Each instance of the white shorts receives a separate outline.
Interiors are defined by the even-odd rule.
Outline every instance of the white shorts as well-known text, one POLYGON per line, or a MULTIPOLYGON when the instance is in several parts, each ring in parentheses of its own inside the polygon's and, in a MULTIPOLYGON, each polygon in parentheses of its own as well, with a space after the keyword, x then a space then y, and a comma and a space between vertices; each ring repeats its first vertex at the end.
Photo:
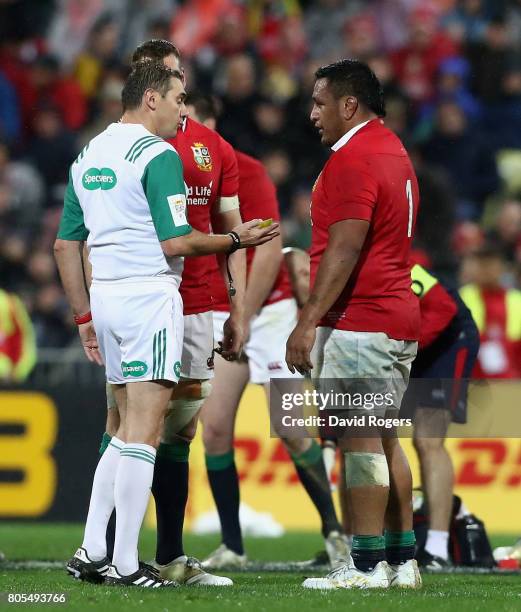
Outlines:
POLYGON ((184 316, 184 335, 181 362, 181 376, 185 378, 205 380, 213 377, 213 350, 214 346, 213 329, 213 322, 212 311, 200 313, 184 316))
POLYGON ((168 380, 177 382, 181 373, 181 357, 183 333, 183 305, 175 281, 168 279, 139 279, 139 281, 93 282, 90 295, 92 315, 100 349, 105 364, 107 381, 112 384, 119 384, 155 380, 168 380))
MULTIPOLYGON (((298 373, 292 374, 287 367, 285 360, 286 348, 286 341, 297 323, 298 309, 294 299, 290 298, 263 307, 259 313, 252 320, 250 328, 250 336, 244 348, 244 353, 247 357, 250 371, 250 382, 260 384, 269 382, 271 378, 302 378, 298 373)), ((223 324, 229 316, 228 312, 215 312, 213 314, 215 342, 223 339, 223 324)))
POLYGON ((325 327, 318 327, 316 340, 312 355, 313 368, 311 377, 317 380, 317 385, 320 389, 320 379, 335 379, 339 391, 349 392, 357 385, 356 380, 368 379, 376 392, 380 392, 380 387, 384 385, 393 394, 393 405, 386 409, 398 410, 409 381, 410 369, 417 352, 417 342, 391 339, 384 333, 346 331, 325 327))

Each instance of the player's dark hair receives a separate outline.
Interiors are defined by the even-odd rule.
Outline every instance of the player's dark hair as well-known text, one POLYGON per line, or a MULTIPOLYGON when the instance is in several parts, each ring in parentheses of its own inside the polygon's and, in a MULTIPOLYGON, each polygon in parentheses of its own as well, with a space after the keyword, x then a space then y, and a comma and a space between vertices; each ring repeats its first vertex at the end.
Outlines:
POLYGON ((213 96, 204 94, 196 91, 197 92, 191 92, 186 96, 185 104, 193 106, 199 120, 203 122, 208 119, 212 119, 217 120, 219 115, 218 102, 213 96))
POLYGON ((158 91, 164 97, 171 88, 171 79, 176 78, 182 81, 182 76, 178 71, 174 71, 161 64, 153 62, 146 62, 148 63, 137 64, 127 78, 122 93, 122 101, 123 111, 132 110, 140 107, 144 93, 148 89, 152 89, 158 91))
POLYGON ((134 67, 137 63, 149 61, 161 62, 170 55, 174 55, 178 59, 180 59, 180 51, 174 44, 167 40, 161 39, 153 39, 145 42, 138 46, 132 56, 131 63, 134 67))
POLYGON ((315 73, 316 79, 327 79, 329 87, 335 98, 338 99, 345 96, 354 96, 360 103, 380 117, 385 117, 385 105, 383 91, 380 83, 374 73, 367 64, 358 60, 350 59, 344 59, 319 68, 315 73))

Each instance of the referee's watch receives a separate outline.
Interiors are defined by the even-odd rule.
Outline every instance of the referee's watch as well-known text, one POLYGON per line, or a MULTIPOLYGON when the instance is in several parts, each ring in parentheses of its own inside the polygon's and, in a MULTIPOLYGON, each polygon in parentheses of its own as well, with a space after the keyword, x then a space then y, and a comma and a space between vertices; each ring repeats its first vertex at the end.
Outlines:
POLYGON ((227 252, 230 254, 234 252, 240 248, 241 246, 241 241, 239 236, 236 232, 232 231, 226 234, 232 238, 232 243, 229 251, 227 252))

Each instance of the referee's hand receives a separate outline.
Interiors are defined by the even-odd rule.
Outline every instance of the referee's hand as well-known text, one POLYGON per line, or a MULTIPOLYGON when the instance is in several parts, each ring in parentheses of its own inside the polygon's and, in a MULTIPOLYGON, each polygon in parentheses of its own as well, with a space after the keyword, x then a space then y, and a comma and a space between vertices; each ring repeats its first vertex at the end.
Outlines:
POLYGON ((241 248, 252 247, 258 246, 267 242, 280 235, 279 226, 279 222, 272 222, 268 227, 258 227, 264 221, 261 219, 255 219, 237 226, 232 229, 239 236, 241 248))
POLYGON ((309 327, 305 327, 302 325, 298 324, 289 337, 286 346, 286 362, 289 369, 292 373, 298 372, 303 375, 309 373, 313 368, 310 355, 315 342, 316 332, 315 326, 309 327))
POLYGON ((103 360, 99 348, 94 326, 92 321, 79 325, 78 329, 83 348, 88 360, 101 366, 103 365, 103 360))

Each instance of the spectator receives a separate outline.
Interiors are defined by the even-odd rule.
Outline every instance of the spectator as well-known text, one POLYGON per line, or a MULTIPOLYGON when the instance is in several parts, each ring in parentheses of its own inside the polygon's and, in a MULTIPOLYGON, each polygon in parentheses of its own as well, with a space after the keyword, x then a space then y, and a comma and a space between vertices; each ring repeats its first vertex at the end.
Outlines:
POLYGON ((419 104, 433 99, 435 91, 434 86, 435 76, 442 62, 447 58, 458 54, 458 46, 444 33, 438 29, 438 12, 435 7, 426 3, 421 3, 410 15, 409 19, 410 29, 410 36, 407 45, 392 54, 394 68, 398 81, 412 101, 419 104))
POLYGON ((492 147, 496 152, 505 149, 521 149, 521 62, 514 62, 504 69, 497 94, 496 100, 486 105, 483 121, 483 128, 492 147))
POLYGON ((121 94, 123 86, 123 81, 117 78, 112 78, 105 81, 99 92, 98 105, 98 111, 93 121, 87 125, 85 129, 80 134, 78 142, 78 150, 84 147, 90 140, 101 132, 111 123, 118 122, 121 117, 122 113, 121 94))
POLYGON ((37 111, 34 117, 33 126, 34 135, 27 148, 27 158, 40 170, 45 186, 45 207, 62 206, 63 196, 68 179, 68 172, 70 165, 75 159, 77 152, 74 135, 63 125, 60 114, 56 108, 51 106, 44 106, 37 111))
POLYGON ((342 0, 318 0, 309 7, 304 16, 304 25, 307 36, 310 57, 314 60, 319 60, 324 64, 338 59, 338 51, 343 45, 345 23, 349 17, 361 9, 363 2, 357 0, 347 3, 342 0))
POLYGON ((58 8, 50 25, 47 39, 50 52, 57 57, 62 66, 69 67, 73 64, 74 60, 84 47, 91 27, 102 12, 109 10, 123 9, 125 5, 125 0, 60 0, 58 8))
POLYGON ((225 68, 223 95, 223 111, 219 119, 219 131, 226 140, 241 150, 247 153, 253 153, 255 149, 254 133, 255 127, 252 117, 254 109, 260 98, 256 85, 257 79, 256 68, 253 60, 250 56, 243 54, 232 56, 226 63, 225 68))
POLYGON ((9 294, 4 290, 0 288, 0 382, 7 383, 21 383, 28 377, 36 362, 36 347, 33 327, 25 307, 19 297, 13 294, 9 294))
POLYGON ((273 148, 266 151, 260 158, 277 190, 277 195, 280 207, 281 214, 287 214, 289 207, 290 199, 293 185, 292 167, 291 161, 286 151, 282 148, 273 148))
POLYGON ((507 200, 502 205, 495 219, 494 226, 488 233, 488 241, 497 245, 503 256, 508 262, 512 263, 516 262, 521 264, 521 202, 514 200, 507 200))
POLYGON ((17 96, 15 88, 0 70, 0 137, 12 143, 20 137, 21 129, 21 125, 20 110, 17 96))
POLYGON ((505 262, 500 250, 491 245, 487 245, 470 257, 470 269, 466 269, 471 281, 461 289, 461 297, 471 311, 480 332, 480 346, 477 363, 471 376, 477 378, 519 378, 521 374, 521 291, 505 288, 503 282, 505 275, 505 262))
POLYGON ((42 180, 35 167, 24 162, 11 160, 9 147, 6 143, 0 141, 0 189, 2 193, 0 197, 0 226, 4 226, 4 229, 23 228, 32 232, 38 228, 41 220, 41 209, 43 204, 44 188, 42 180))
POLYGON ((468 42, 472 43, 479 42, 484 38, 489 19, 492 15, 487 14, 485 3, 483 0, 461 0, 455 5, 457 6, 442 19, 442 25, 449 33, 451 37, 459 43, 468 42))
POLYGON ((370 12, 363 12, 350 17, 346 22, 344 28, 344 42, 345 56, 355 58, 365 62, 379 51, 379 43, 376 17, 370 12))
POLYGON ((461 219, 478 219, 482 211, 485 200, 499 185, 499 181, 495 161, 489 146, 480 133, 479 129, 471 129, 463 111, 457 103, 449 100, 439 104, 436 113, 436 121, 433 136, 423 147, 423 153, 425 160, 445 170, 456 192, 456 214, 461 219))
POLYGON ((33 64, 30 71, 30 80, 28 84, 28 90, 25 97, 26 105, 24 119, 26 125, 30 125, 33 119, 34 109, 46 105, 52 105, 58 110, 62 120, 66 127, 71 130, 77 130, 83 126, 87 118, 87 106, 85 97, 78 83, 71 77, 63 76, 57 59, 52 56, 41 56, 33 64))
POLYGON ((176 12, 171 24, 171 38, 179 48, 185 60, 193 58, 200 52, 210 45, 217 32, 220 20, 228 11, 233 10, 233 0, 186 0, 181 8, 176 12))
POLYGON ((74 72, 75 77, 82 90, 83 94, 88 98, 92 98, 96 93, 103 75, 103 71, 106 66, 116 61, 117 57, 117 49, 119 37, 119 27, 113 16, 109 14, 103 14, 96 21, 90 31, 87 41, 87 46, 78 56, 75 63, 74 72))
POLYGON ((307 251, 311 245, 311 230, 310 215, 311 189, 300 185, 295 191, 292 198, 291 207, 291 215, 283 224, 283 238, 285 246, 297 247, 307 251))
POLYGON ((487 26, 483 40, 475 43, 467 43, 466 48, 466 54, 471 63, 472 89, 480 99, 487 103, 497 101, 501 94, 501 82, 510 61, 515 54, 509 43, 508 30, 503 17, 495 17, 487 26))

